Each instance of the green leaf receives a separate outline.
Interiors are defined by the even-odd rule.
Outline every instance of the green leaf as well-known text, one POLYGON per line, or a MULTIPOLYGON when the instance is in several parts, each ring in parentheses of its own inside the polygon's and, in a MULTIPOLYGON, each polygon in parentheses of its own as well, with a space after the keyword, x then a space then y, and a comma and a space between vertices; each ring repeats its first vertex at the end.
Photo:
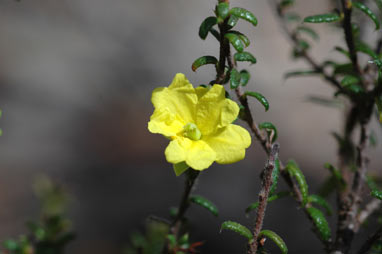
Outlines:
POLYGON ((249 22, 255 26, 257 25, 257 20, 255 16, 252 13, 245 9, 237 7, 233 8, 228 12, 232 15, 234 15, 249 22))
POLYGON ((268 133, 268 135, 272 135, 271 134, 273 130, 273 135, 272 142, 275 142, 278 136, 277 128, 270 122, 262 122, 264 123, 260 123, 258 127, 261 129, 266 129, 268 133))
POLYGON ((327 221, 325 217, 321 211, 316 208, 312 207, 310 207, 306 209, 309 215, 313 221, 318 233, 319 233, 320 237, 325 241, 329 241, 329 240, 331 236, 331 232, 327 221))
POLYGON ((220 33, 216 30, 213 28, 212 29, 211 27, 210 32, 219 42, 220 40, 220 33))
POLYGON ((259 234, 259 238, 262 237, 266 237, 270 239, 278 246, 281 251, 282 254, 286 254, 288 253, 288 249, 285 243, 281 237, 274 232, 270 230, 262 230, 259 234))
POLYGON ((218 62, 218 60, 213 56, 202 56, 195 60, 192 65, 192 69, 194 72, 200 67, 204 65, 210 64, 214 64, 216 67, 216 65, 218 62))
POLYGON ((284 8, 292 6, 294 4, 294 0, 282 0, 280 4, 281 7, 284 8))
POLYGON ((344 105, 343 104, 340 100, 333 99, 331 98, 327 98, 319 96, 309 96, 307 99, 307 101, 313 103, 328 107, 337 108, 343 108, 344 105))
POLYGON ((375 2, 378 7, 381 13, 382 11, 382 0, 375 0, 375 2))
POLYGON ((351 75, 354 74, 354 71, 352 63, 346 63, 344 64, 338 64, 334 65, 334 69, 333 73, 334 75, 345 74, 351 75))
POLYGON ((371 193, 372 196, 378 199, 382 200, 382 191, 377 190, 373 190, 371 193))
POLYGON ((264 107, 266 112, 267 110, 268 112, 269 107, 269 103, 265 97, 261 94, 257 92, 247 91, 245 93, 246 96, 250 96, 256 98, 264 107))
POLYGON ((231 89, 235 89, 240 85, 240 81, 241 77, 239 72, 235 69, 232 69, 230 75, 230 87, 231 89))
POLYGON ((298 22, 302 19, 301 18, 297 13, 289 13, 285 14, 285 19, 289 22, 298 22))
POLYGON ((350 58, 350 53, 346 50, 343 48, 339 46, 337 46, 333 49, 347 57, 349 60, 350 58))
POLYGON ((212 213, 213 215, 218 216, 218 208, 212 202, 205 198, 200 196, 195 195, 190 197, 190 201, 194 203, 199 205, 199 206, 203 207, 212 213))
POLYGON ((279 175, 280 171, 280 162, 278 158, 275 161, 275 165, 273 170, 272 173, 272 184, 270 190, 269 195, 273 195, 274 194, 277 188, 279 175))
POLYGON ((217 18, 212 16, 210 16, 205 19, 200 26, 199 31, 199 37, 204 40, 207 36, 209 32, 212 28, 213 26, 217 24, 217 18))
POLYGON ((245 35, 240 32, 233 30, 229 31, 229 32, 237 35, 244 44, 246 48, 247 47, 250 45, 250 41, 246 35, 245 35))
POLYGON ((223 2, 219 3, 216 7, 216 13, 218 17, 219 18, 223 21, 229 14, 229 4, 225 2, 223 2))
POLYGON ((377 184, 372 177, 368 176, 367 177, 367 184, 368 186, 371 190, 371 195, 374 197, 382 200, 382 190, 379 190, 377 184))
POLYGON ((187 162, 181 162, 179 163, 173 164, 173 168, 176 175, 177 176, 181 175, 182 173, 186 171, 189 167, 186 163, 187 162))
POLYGON ((229 20, 228 18, 227 25, 228 25, 232 28, 236 25, 239 19, 238 17, 234 15, 230 15, 229 20))
POLYGON ((346 183, 342 176, 341 172, 335 167, 331 164, 329 163, 325 163, 324 166, 324 168, 328 169, 331 173, 335 180, 340 186, 342 188, 346 187, 346 183))
POLYGON ((328 14, 324 14, 309 16, 305 18, 304 17, 304 22, 311 23, 327 23, 339 21, 341 19, 339 15, 334 13, 330 13, 328 14))
POLYGON ((227 38, 234 48, 239 52, 243 52, 244 46, 243 42, 242 41, 238 35, 234 33, 227 33, 224 35, 226 39, 227 38))
POLYGON ((353 6, 357 8, 363 12, 365 14, 375 23, 376 29, 377 31, 380 27, 380 24, 378 19, 377 17, 367 6, 360 2, 352 2, 353 6))
POLYGON ((305 177, 295 161, 291 160, 289 160, 286 166, 286 169, 290 176, 295 178, 299 186, 300 191, 302 196, 302 206, 304 206, 307 204, 308 200, 308 187, 305 177))
MULTIPOLYGON (((283 191, 270 196, 268 199, 268 203, 279 199, 288 196, 292 194, 288 191, 283 191)), ((255 202, 248 206, 245 211, 247 214, 252 211, 256 209, 257 209, 258 205, 259 207, 259 202, 255 202)))
POLYGON ((306 33, 308 35, 313 39, 316 40, 320 39, 319 38, 318 34, 312 29, 306 26, 299 26, 298 28, 297 26, 297 31, 300 32, 306 33))
POLYGON ((19 244, 15 241, 10 239, 9 240, 5 240, 3 243, 4 248, 10 251, 15 251, 19 248, 19 244))
POLYGON ((359 84, 360 80, 358 77, 350 75, 346 75, 341 81, 341 85, 345 87, 352 85, 359 84))
POLYGON ((317 74, 321 74, 315 70, 300 70, 298 71, 294 71, 286 72, 288 73, 284 74, 284 78, 287 79, 291 77, 304 76, 308 76, 317 74))
POLYGON ((246 86, 250 78, 250 74, 247 70, 244 70, 240 71, 240 85, 242 86, 246 86))
POLYGON ((376 54, 373 49, 366 43, 361 41, 358 41, 355 46, 356 51, 361 52, 369 56, 374 59, 378 58, 377 52, 376 54))
POLYGON ((247 52, 242 52, 240 53, 235 53, 234 55, 234 59, 237 61, 243 61, 252 62, 250 63, 255 64, 257 60, 256 59, 251 53, 247 52))
POLYGON ((328 202, 322 197, 318 195, 313 195, 315 194, 308 196, 308 202, 311 203, 316 203, 324 208, 326 212, 329 216, 332 214, 332 210, 328 202))
POLYGON ((250 241, 253 241, 253 236, 250 230, 246 227, 236 222, 230 221, 225 221, 221 226, 221 231, 224 229, 233 231, 245 237, 250 241))

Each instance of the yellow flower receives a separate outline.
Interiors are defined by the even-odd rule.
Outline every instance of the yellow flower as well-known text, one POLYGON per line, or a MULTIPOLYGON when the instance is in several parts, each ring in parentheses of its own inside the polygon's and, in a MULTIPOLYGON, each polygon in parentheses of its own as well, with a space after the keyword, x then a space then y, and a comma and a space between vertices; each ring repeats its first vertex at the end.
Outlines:
MULTIPOLYGON (((178 73, 173 80, 169 87, 163 87, 157 88, 153 91, 151 100, 155 108, 148 124, 149 132, 162 134, 171 140, 165 151, 167 161, 176 165, 185 165, 197 170, 203 170, 207 168, 215 161, 221 164, 227 164, 236 162, 245 158, 245 150, 251 143, 251 138, 247 130, 239 126, 231 123, 237 118, 239 111, 238 105, 232 100, 225 98, 225 90, 223 86, 216 84, 210 88, 198 87, 195 89, 186 78, 184 74, 178 73)), ((187 167, 174 167, 176 175, 180 175, 187 167)))

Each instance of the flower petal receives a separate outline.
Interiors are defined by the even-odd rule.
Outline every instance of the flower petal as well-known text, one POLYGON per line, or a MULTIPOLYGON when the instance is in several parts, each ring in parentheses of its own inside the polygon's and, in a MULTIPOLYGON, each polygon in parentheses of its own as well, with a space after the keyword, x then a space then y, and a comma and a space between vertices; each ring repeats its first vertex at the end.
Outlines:
POLYGON ((175 138, 177 139, 171 141, 167 147, 165 151, 166 160, 169 162, 174 164, 182 162, 186 160, 187 152, 187 151, 191 145, 192 141, 188 139, 184 138, 175 138))
POLYGON ((148 124, 148 128, 150 132, 154 133, 158 133, 168 137, 174 136, 178 133, 183 130, 183 127, 185 123, 183 121, 179 116, 172 113, 167 109, 165 108, 157 108, 159 109, 155 109, 153 114, 151 115, 150 120, 148 124))
POLYGON ((231 124, 226 127, 221 129, 216 133, 203 139, 216 153, 216 162, 222 164, 227 164, 236 162, 243 159, 245 156, 245 150, 251 143, 251 137, 247 130, 237 125, 231 124))
POLYGON ((226 126, 232 123, 237 117, 239 112, 239 108, 236 102, 229 99, 225 98, 225 90, 223 86, 219 85, 215 85, 210 89, 201 97, 199 99, 197 106, 196 119, 196 123, 203 135, 209 135, 221 128, 226 126))
POLYGON ((195 90, 192 85, 186 78, 184 75, 185 74, 177 73, 169 87, 161 87, 154 89, 151 100, 153 104, 156 109, 164 108, 183 119, 186 123, 190 122, 194 122, 194 117, 196 104, 198 99, 195 90))
POLYGON ((216 154, 214 150, 205 142, 201 140, 197 140, 199 141, 193 141, 191 145, 188 149, 186 157, 186 163, 192 168, 196 170, 203 170, 209 167, 214 162, 216 158, 216 154))

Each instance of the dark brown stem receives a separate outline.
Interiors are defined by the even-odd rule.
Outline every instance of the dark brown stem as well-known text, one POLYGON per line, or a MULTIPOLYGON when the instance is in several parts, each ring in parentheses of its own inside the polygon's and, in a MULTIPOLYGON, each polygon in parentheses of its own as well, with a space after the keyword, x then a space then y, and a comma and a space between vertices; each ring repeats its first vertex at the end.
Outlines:
POLYGON ((262 228, 264 218, 268 199, 270 190, 272 183, 272 173, 275 166, 275 162, 278 156, 279 150, 279 143, 273 144, 270 152, 269 157, 262 174, 262 188, 259 194, 259 205, 257 211, 257 215, 253 232, 254 240, 249 247, 248 254, 256 254, 257 249, 258 247, 258 243, 257 239, 262 228))
POLYGON ((364 254, 368 253, 370 249, 375 242, 379 240, 381 241, 382 239, 382 227, 380 227, 367 241, 363 244, 361 248, 358 252, 358 254, 364 254))

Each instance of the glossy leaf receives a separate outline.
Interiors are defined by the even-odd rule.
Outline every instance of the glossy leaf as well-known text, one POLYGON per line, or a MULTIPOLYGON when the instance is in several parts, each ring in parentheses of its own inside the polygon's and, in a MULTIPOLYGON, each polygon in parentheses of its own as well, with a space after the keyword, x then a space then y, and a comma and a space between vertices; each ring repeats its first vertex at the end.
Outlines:
POLYGON ((378 30, 380 27, 380 23, 377 16, 370 10, 367 6, 360 2, 353 2, 352 5, 360 10, 370 18, 374 23, 376 28, 374 29, 378 30))
POLYGON ((250 41, 248 37, 242 33, 234 30, 232 30, 228 32, 233 33, 237 35, 244 44, 246 48, 247 47, 250 45, 250 41))
POLYGON ((240 53, 235 53, 234 55, 234 59, 237 61, 243 61, 252 62, 250 63, 255 64, 257 60, 256 59, 251 53, 247 52, 242 52, 240 53))
POLYGON ((373 190, 371 193, 372 196, 378 199, 382 200, 382 191, 377 190, 373 190))
POLYGON ((237 7, 233 8, 228 12, 232 15, 234 15, 249 22, 255 26, 256 26, 258 22, 257 21, 256 17, 249 11, 245 9, 237 7))
POLYGON ((220 2, 216 7, 216 13, 218 17, 219 18, 223 21, 229 14, 229 4, 225 2, 220 2))
POLYGON ((202 207, 203 207, 212 213, 213 215, 218 216, 218 208, 212 202, 207 199, 203 197, 194 195, 195 196, 191 196, 190 199, 191 202, 196 204, 202 207))
POLYGON ((304 26, 299 26, 298 28, 297 26, 297 31, 300 32, 305 33, 311 37, 312 39, 317 40, 319 39, 319 37, 317 33, 312 29, 310 27, 304 26))
POLYGON ((258 129, 266 129, 268 133, 269 136, 271 133, 271 131, 273 131, 273 135, 272 142, 275 142, 278 136, 277 128, 270 122, 262 122, 264 123, 260 123, 258 127, 260 128, 258 129))
POLYGON ((226 230, 230 230, 235 232, 245 237, 250 241, 253 241, 253 236, 250 230, 246 227, 236 222, 230 221, 225 221, 221 226, 221 231, 225 229, 226 230))
POLYGON ((200 67, 204 65, 211 64, 217 65, 218 61, 214 56, 202 56, 194 61, 192 65, 192 69, 194 72, 200 67))
POLYGON ((284 78, 287 79, 292 77, 296 77, 307 76, 319 74, 320 73, 315 70, 298 70, 300 71, 296 71, 286 72, 288 73, 284 74, 284 78))
POLYGON ((213 26, 217 24, 217 18, 212 16, 210 16, 205 19, 200 26, 199 31, 199 37, 204 40, 205 39, 212 28, 213 26))
POLYGON ((281 237, 274 232, 270 230, 262 230, 259 234, 259 238, 264 237, 266 237, 270 239, 278 246, 281 251, 282 254, 286 254, 288 253, 288 249, 287 246, 281 237))
POLYGON ((304 22, 311 23, 329 23, 338 21, 341 19, 339 15, 334 13, 330 13, 328 14, 323 14, 311 16, 304 18, 304 22))
POLYGON ((324 241, 329 241, 329 240, 331 236, 331 232, 327 221, 325 217, 321 211, 316 208, 312 207, 310 207, 306 209, 309 215, 313 221, 316 229, 320 236, 324 241))
POLYGON ((211 27, 210 32, 219 42, 220 40, 220 33, 216 30, 213 28, 212 29, 211 27))
POLYGON ((227 22, 227 25, 231 27, 231 28, 235 26, 237 23, 239 19, 238 17, 234 15, 230 15, 230 16, 227 22))
POLYGON ((328 215, 330 215, 332 214, 332 210, 331 207, 327 201, 322 197, 318 195, 313 195, 315 194, 308 196, 308 202, 311 203, 315 203, 323 207, 328 215))
POLYGON ((289 160, 286 166, 286 169, 288 173, 289 173, 291 177, 295 178, 299 186, 300 191, 302 196, 302 206, 304 206, 307 204, 308 200, 308 187, 305 177, 300 169, 297 164, 297 163, 292 160, 289 160))
MULTIPOLYGON (((291 193, 288 191, 282 191, 284 192, 280 192, 273 195, 269 196, 268 201, 268 203, 279 199, 290 195, 291 193)), ((258 205, 259 207, 259 202, 255 202, 248 206, 245 211, 247 214, 252 211, 256 209, 257 209, 258 205)))
POLYGON ((269 103, 265 97, 261 94, 257 92, 246 91, 245 94, 246 96, 250 96, 256 98, 264 107, 266 112, 267 110, 268 112, 269 107, 269 103))
POLYGON ((225 36, 225 38, 227 38, 234 48, 239 52, 243 52, 244 46, 244 45, 242 41, 238 35, 234 33, 226 33, 225 36))
POLYGON ((239 72, 235 69, 232 69, 230 75, 230 87, 231 89, 235 89, 240 85, 240 81, 241 77, 239 72))
POLYGON ((357 84, 361 81, 360 80, 358 77, 350 75, 348 75, 344 77, 341 81, 341 85, 345 87, 352 85, 357 84))
POLYGON ((242 86, 246 86, 250 78, 250 74, 247 70, 244 70, 240 71, 240 85, 242 86))

